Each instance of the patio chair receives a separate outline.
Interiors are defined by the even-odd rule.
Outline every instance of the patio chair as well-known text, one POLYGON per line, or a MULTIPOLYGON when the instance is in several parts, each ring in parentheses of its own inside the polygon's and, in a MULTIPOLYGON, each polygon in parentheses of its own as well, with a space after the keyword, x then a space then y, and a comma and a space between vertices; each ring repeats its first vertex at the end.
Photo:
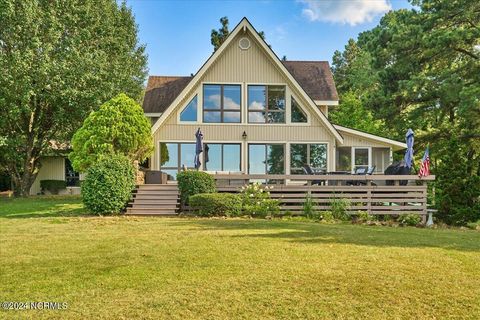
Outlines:
MULTIPOLYGON (((310 165, 306 164, 303 166, 303 170, 306 175, 317 175, 324 174, 324 171, 322 170, 314 170, 310 165)), ((311 183, 313 185, 323 185, 325 184, 325 180, 312 180, 311 183)))
MULTIPOLYGON (((372 175, 375 170, 376 166, 371 166, 373 167, 357 167, 355 170, 354 176, 355 175, 372 175)), ((366 185, 366 182, 364 181, 360 181, 350 180, 345 183, 348 185, 366 185)), ((372 181, 372 185, 376 185, 373 183, 372 181)))

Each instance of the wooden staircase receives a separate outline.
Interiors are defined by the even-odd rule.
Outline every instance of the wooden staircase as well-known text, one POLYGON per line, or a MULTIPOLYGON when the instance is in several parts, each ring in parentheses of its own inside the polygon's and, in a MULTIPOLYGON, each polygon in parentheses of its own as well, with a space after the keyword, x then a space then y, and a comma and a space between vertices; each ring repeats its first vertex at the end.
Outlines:
POLYGON ((127 208, 126 215, 177 215, 180 203, 179 198, 179 191, 176 184, 146 184, 144 185, 139 185, 133 193, 133 197, 127 208))

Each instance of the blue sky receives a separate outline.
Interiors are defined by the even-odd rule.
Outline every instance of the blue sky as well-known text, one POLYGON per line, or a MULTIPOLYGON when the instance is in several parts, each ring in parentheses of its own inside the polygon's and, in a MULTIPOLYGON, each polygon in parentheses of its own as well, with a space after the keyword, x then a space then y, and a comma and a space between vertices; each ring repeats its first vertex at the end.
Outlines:
POLYGON ((230 22, 230 31, 245 15, 255 28, 266 33, 266 40, 279 57, 286 55, 289 60, 326 60, 330 61, 335 50, 342 50, 349 38, 356 38, 358 33, 373 28, 379 21, 382 15, 390 9, 412 8, 406 0, 327 0, 317 1, 311 0, 289 1, 280 0, 260 1, 161 1, 131 0, 126 2, 132 9, 139 27, 140 42, 146 44, 149 64, 149 75, 188 75, 197 71, 214 50, 209 41, 211 30, 220 28, 219 18, 226 15, 230 22))

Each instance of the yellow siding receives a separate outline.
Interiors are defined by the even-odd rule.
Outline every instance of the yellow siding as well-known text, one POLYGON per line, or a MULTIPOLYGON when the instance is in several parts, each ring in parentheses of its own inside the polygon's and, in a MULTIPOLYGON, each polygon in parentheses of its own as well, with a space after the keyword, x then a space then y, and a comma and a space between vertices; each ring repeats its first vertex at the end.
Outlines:
POLYGON ((366 147, 384 147, 389 148, 392 146, 391 145, 383 143, 373 140, 358 136, 353 135, 342 131, 340 129, 340 132, 344 139, 344 142, 342 146, 366 147))
POLYGON ((64 157, 44 157, 40 159, 41 167, 36 179, 32 186, 30 190, 30 194, 33 195, 39 194, 41 190, 40 187, 40 180, 65 180, 65 174, 64 157))
MULTIPOLYGON (((189 141, 194 143, 194 133, 199 126, 204 134, 204 142, 213 141, 237 142, 242 141, 242 135, 244 131, 248 134, 247 142, 324 142, 329 144, 329 152, 328 157, 329 169, 334 170, 334 153, 335 139, 322 122, 308 107, 309 103, 302 98, 300 94, 274 64, 252 36, 248 33, 240 33, 210 67, 200 81, 198 85, 185 95, 177 107, 178 107, 154 134, 154 139, 156 151, 152 157, 151 165, 154 170, 159 170, 158 148, 159 142, 189 141), (199 110, 201 106, 201 87, 203 82, 215 83, 242 83, 242 124, 184 124, 177 121, 178 114, 185 105, 192 99, 195 94, 199 94, 199 110), (285 84, 287 88, 287 110, 290 106, 289 93, 293 93, 297 101, 309 115, 310 121, 308 125, 285 124, 275 125, 270 124, 262 125, 246 123, 246 85, 255 84, 285 84), (249 37, 252 46, 247 50, 241 50, 238 45, 238 40, 243 37, 249 37)), ((242 154, 246 153, 246 144, 244 144, 242 154)))

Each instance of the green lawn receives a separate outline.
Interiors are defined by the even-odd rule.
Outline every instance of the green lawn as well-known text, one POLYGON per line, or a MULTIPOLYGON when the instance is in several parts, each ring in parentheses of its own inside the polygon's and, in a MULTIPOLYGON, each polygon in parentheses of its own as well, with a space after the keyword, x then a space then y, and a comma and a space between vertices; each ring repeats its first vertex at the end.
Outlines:
POLYGON ((79 198, 35 198, 27 200, 0 200, 0 297, 2 301, 52 301, 68 303, 68 310, 0 311, 0 318, 65 319, 188 319, 192 318, 225 319, 229 318, 248 319, 300 319, 315 318, 338 319, 447 319, 480 319, 480 231, 433 230, 410 228, 374 227, 344 224, 329 225, 316 223, 273 220, 225 220, 82 216, 83 210, 79 198))

